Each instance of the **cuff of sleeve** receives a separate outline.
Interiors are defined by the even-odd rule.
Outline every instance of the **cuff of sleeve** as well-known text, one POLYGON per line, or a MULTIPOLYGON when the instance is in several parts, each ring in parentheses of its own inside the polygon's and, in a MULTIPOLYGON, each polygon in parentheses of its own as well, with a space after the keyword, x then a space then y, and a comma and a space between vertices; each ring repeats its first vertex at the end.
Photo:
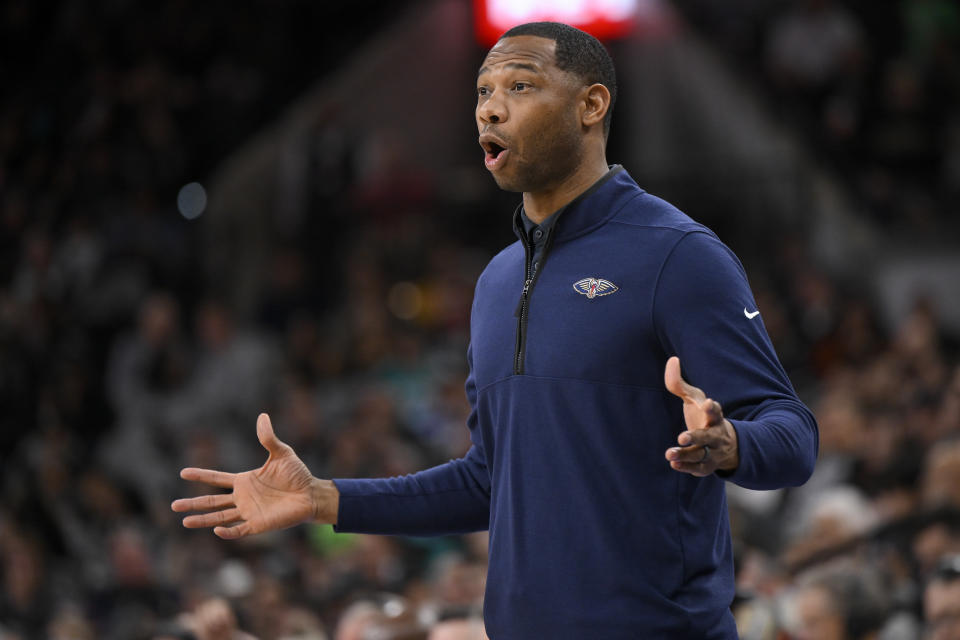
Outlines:
POLYGON ((337 524, 333 526, 335 532, 358 532, 362 527, 363 519, 361 506, 357 498, 365 494, 366 485, 370 484, 368 479, 332 479, 333 483, 337 487, 339 494, 337 524))

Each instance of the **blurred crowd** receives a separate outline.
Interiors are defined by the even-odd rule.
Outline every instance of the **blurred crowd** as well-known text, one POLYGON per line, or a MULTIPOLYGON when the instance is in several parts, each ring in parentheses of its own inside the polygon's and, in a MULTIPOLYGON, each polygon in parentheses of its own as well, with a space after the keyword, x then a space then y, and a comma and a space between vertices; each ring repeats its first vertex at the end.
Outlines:
MULTIPOLYGON (((321 478, 405 474, 463 454, 469 445, 463 387, 472 283, 497 245, 486 235, 453 234, 437 220, 446 214, 432 177, 388 162, 372 174, 345 142, 323 157, 300 227, 279 231, 253 311, 243 312, 205 282, 197 257, 210 240, 176 210, 177 189, 209 171, 225 153, 336 58, 336 37, 302 61, 313 3, 291 1, 242 11, 224 3, 170 2, 148 11, 119 2, 102 4, 63 0, 52 13, 24 0, 0 6, 0 48, 5 62, 17 51, 35 51, 34 65, 1 68, 6 84, 0 114, 0 640, 185 639, 479 640, 487 545, 486 534, 431 539, 338 535, 329 527, 307 526, 227 544, 205 531, 185 531, 168 503, 201 490, 177 479, 183 465, 244 471, 266 459, 253 431, 257 413, 268 410, 278 433, 321 478), (332 218, 343 224, 335 242, 321 228, 332 218)), ((742 637, 752 639, 960 638, 960 344, 938 321, 936 300, 919 297, 908 318, 886 327, 861 283, 842 281, 814 267, 802 239, 793 238, 765 255, 743 254, 766 326, 799 391, 821 421, 821 452, 815 476, 800 489, 758 493, 728 487, 739 572, 735 610, 742 637)), ((867 23, 854 5, 805 0, 770 18, 764 45, 776 91, 806 93, 796 104, 799 127, 818 123, 817 144, 843 145, 852 189, 883 173, 891 193, 928 200, 934 219, 957 185, 948 154, 956 152, 955 89, 956 18, 949 2, 905 1, 901 13, 867 23), (931 127, 922 169, 904 149, 911 135, 872 129, 893 122, 931 127), (825 63, 799 59, 790 47, 836 53, 832 72, 782 68, 825 63), (812 10, 844 16, 825 31, 795 24, 812 10), (840 136, 834 120, 839 97, 855 120, 840 136), (898 112, 906 74, 918 111, 898 112), (889 30, 904 30, 897 49, 884 36, 889 30), (879 89, 893 91, 890 103, 875 100, 879 89), (892 144, 883 153, 871 146, 889 137, 892 144)), ((498 219, 509 239, 509 209, 498 219)), ((899 221, 907 208, 882 214, 899 221)))
POLYGON ((735 0, 719 3, 708 0, 676 0, 685 13, 742 71, 751 76, 772 105, 817 151, 819 161, 833 168, 860 198, 865 208, 881 224, 900 233, 937 234, 946 224, 956 231, 956 204, 960 199, 960 7, 954 0, 899 0, 881 3, 868 0, 735 0))

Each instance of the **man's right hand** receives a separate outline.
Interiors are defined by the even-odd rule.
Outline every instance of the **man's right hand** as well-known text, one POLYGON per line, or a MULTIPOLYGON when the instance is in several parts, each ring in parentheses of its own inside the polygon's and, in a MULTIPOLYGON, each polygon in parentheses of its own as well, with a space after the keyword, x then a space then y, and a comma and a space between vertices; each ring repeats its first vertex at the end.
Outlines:
POLYGON ((176 512, 201 511, 206 513, 184 517, 183 525, 188 528, 214 527, 213 533, 224 539, 234 539, 263 532, 286 528, 309 521, 336 525, 340 494, 333 482, 315 478, 289 445, 276 438, 268 414, 260 414, 257 421, 257 434, 260 442, 269 453, 267 461, 260 468, 240 473, 234 473, 186 467, 180 474, 183 479, 232 490, 232 492, 175 500, 170 507, 176 512))

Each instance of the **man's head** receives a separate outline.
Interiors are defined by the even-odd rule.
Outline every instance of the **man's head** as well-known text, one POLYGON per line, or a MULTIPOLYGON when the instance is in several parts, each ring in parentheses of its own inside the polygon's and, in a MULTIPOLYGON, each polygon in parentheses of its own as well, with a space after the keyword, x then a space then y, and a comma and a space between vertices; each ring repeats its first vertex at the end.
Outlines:
POLYGON ((529 23, 514 28, 505 33, 488 53, 478 73, 476 118, 482 146, 486 152, 486 165, 502 188, 513 191, 534 192, 554 188, 575 173, 586 163, 603 156, 616 89, 616 80, 612 61, 601 43, 588 34, 567 25, 556 23, 529 23))
POLYGON ((516 26, 504 33, 501 39, 525 35, 540 37, 552 40, 556 43, 554 53, 557 67, 579 78, 584 86, 603 84, 610 93, 610 101, 603 122, 604 135, 608 136, 618 89, 614 64, 604 45, 592 35, 563 23, 547 22, 534 22, 516 26))

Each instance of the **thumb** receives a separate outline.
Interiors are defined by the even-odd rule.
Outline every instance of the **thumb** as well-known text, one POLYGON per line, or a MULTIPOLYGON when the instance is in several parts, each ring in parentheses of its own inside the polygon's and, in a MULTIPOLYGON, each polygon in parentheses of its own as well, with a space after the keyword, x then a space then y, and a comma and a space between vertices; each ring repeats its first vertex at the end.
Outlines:
POLYGON ((680 362, 678 356, 673 356, 668 359, 665 369, 664 378, 665 385, 668 391, 684 400, 698 404, 705 399, 705 395, 702 390, 687 383, 682 377, 680 362))
POLYGON ((257 436, 262 446, 272 455, 279 455, 285 452, 289 448, 275 435, 269 415, 265 413, 261 413, 258 417, 257 422, 257 436))

